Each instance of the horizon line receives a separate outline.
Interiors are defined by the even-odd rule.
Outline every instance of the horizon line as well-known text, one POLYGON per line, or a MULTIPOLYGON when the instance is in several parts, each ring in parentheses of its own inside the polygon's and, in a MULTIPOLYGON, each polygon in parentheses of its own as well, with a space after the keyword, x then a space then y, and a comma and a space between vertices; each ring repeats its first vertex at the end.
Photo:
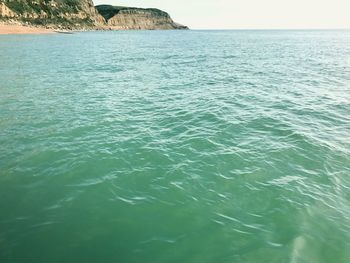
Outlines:
POLYGON ((350 27, 338 28, 193 28, 189 27, 190 30, 350 30, 350 27))

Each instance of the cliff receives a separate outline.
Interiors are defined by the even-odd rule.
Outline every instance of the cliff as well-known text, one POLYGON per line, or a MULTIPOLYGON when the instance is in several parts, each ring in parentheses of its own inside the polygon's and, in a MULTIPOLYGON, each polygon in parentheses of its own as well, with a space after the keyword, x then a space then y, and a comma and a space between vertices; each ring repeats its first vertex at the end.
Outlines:
POLYGON ((106 5, 100 5, 95 7, 101 15, 105 18, 107 25, 111 27, 112 29, 131 30, 143 29, 148 30, 154 30, 181 29, 188 29, 187 27, 180 24, 174 22, 171 18, 169 14, 163 11, 158 9, 150 8, 146 9, 142 8, 125 7, 106 5))
POLYGON ((102 5, 94 7, 92 0, 0 0, 0 21, 41 26, 51 28, 80 29, 112 29, 116 30, 123 29, 148 29, 152 30, 159 29, 188 29, 185 26, 175 23, 167 13, 158 9, 148 9, 125 7, 118 7, 107 5, 102 5))
POLYGON ((92 0, 0 0, 0 18, 1 20, 38 25, 57 28, 70 28, 74 29, 91 28, 104 25, 106 20, 98 13, 93 4, 92 0))

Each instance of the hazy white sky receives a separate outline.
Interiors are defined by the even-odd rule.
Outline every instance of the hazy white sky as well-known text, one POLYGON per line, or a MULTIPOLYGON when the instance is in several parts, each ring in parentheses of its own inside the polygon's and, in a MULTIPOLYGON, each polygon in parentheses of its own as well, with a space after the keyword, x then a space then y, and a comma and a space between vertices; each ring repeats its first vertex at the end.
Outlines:
POLYGON ((226 29, 267 28, 350 28, 350 0, 94 0, 94 4, 106 4, 141 7, 154 7, 168 11, 175 21, 186 25, 193 29, 226 29))

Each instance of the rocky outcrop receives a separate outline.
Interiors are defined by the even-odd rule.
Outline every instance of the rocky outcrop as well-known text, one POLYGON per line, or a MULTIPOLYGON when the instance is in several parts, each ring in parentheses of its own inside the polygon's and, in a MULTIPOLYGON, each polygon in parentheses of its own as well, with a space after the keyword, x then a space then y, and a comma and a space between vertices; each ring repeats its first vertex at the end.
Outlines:
POLYGON ((0 3, 0 17, 4 17, 11 18, 16 17, 16 14, 3 3, 0 3))
POLYGON ((69 29, 75 29, 79 30, 88 29, 148 29, 152 30, 157 29, 185 29, 188 27, 175 23, 167 13, 158 9, 147 9, 124 7, 117 7, 108 5, 94 6, 92 0, 0 0, 0 21, 4 21, 10 23, 42 26, 50 28, 69 29))
POLYGON ((55 26, 56 25, 60 27, 71 28, 80 28, 101 26, 105 24, 104 18, 98 13, 93 4, 92 0, 1 0, 0 9, 0 18, 4 19, 9 18, 15 19, 20 22, 24 22, 32 24, 50 26, 48 25, 55 26))
POLYGON ((101 15, 105 18, 107 25, 113 29, 126 30, 136 30, 141 29, 150 30, 154 30, 181 29, 187 29, 187 27, 176 23, 172 20, 169 14, 165 12, 158 9, 151 8, 147 9, 139 8, 126 7, 122 7, 107 5, 100 5, 95 7, 101 15))

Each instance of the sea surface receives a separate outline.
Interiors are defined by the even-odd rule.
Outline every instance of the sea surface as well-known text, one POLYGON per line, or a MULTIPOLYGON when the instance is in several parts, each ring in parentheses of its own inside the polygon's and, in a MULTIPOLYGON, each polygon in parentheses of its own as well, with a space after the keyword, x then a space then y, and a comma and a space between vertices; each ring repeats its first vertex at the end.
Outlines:
POLYGON ((350 31, 194 31, 130 31, 43 35, 0 36, 0 263, 206 263, 350 263, 350 31))

